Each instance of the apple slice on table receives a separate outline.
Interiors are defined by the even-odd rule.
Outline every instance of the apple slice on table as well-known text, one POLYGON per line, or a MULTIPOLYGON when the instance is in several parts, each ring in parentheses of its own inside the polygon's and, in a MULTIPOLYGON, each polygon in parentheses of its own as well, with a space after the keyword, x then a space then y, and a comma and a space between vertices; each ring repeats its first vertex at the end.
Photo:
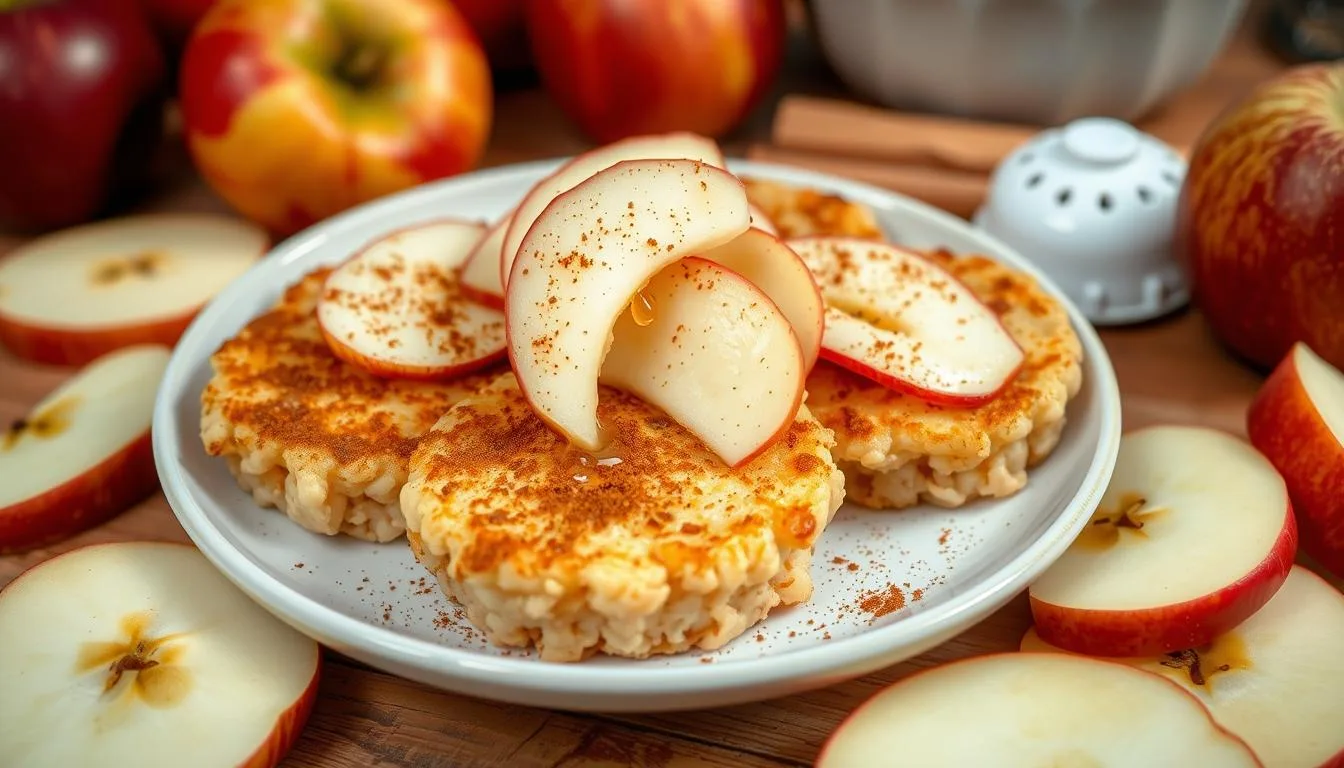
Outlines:
POLYGON ((660 408, 698 438, 727 464, 734 467, 745 464, 780 438, 796 418, 803 398, 806 373, 805 358, 788 319, 767 295, 748 279, 710 260, 693 257, 668 265, 639 292, 653 309, 647 316, 636 312, 621 313, 612 332, 613 342, 600 371, 602 382, 634 394, 660 408))
POLYGON ((1247 411, 1247 428, 1250 442, 1269 459, 1285 480, 1299 524, 1301 549, 1339 578, 1344 578, 1344 444, 1344 375, 1301 342, 1295 344, 1264 382, 1247 411))
POLYGON ((41 363, 78 366, 121 347, 137 344, 175 344, 195 315, 218 291, 253 265, 268 250, 269 238, 261 229, 237 218, 204 214, 157 214, 111 219, 66 229, 29 241, 0 261, 0 342, 19 357, 41 363))
POLYGON ((776 226, 770 218, 758 207, 753 204, 749 206, 750 208, 750 215, 752 227, 759 229, 769 234, 778 236, 779 232, 776 226))
POLYGON ((877 765, 894 764, 932 768, 971 766, 1073 766, 1139 768, 1198 766, 1202 768, 1258 767, 1262 765, 1246 743, 1217 724, 1197 698, 1169 680, 1124 665, 1077 656, 1045 653, 1000 653, 974 657, 924 670, 901 680, 873 696, 845 720, 830 737, 817 761, 818 768, 870 768, 877 765))
POLYGON ((787 241, 815 275, 827 305, 821 357, 881 385, 931 402, 958 407, 973 407, 991 401, 1015 378, 1025 359, 1023 351, 995 315, 970 289, 932 261, 896 246, 848 237, 804 237, 787 241))
POLYGON ((150 431, 154 401, 170 355, 169 348, 159 345, 139 345, 118 350, 94 361, 47 395, 25 416, 10 423, 0 434, 0 525, 0 554, 23 551, 59 541, 111 518, 151 494, 159 485, 151 450, 150 431))
MULTIPOLYGON (((1198 696, 1218 723, 1246 741, 1267 766, 1308 768, 1344 766, 1344 728, 1340 727, 1344 704, 1344 659, 1339 652, 1340 638, 1344 638, 1344 596, 1315 574, 1303 566, 1293 566, 1284 584, 1268 603, 1243 623, 1202 646, 1154 656, 1110 659, 1169 678, 1198 696)), ((1042 641, 1033 628, 1021 640, 1022 651, 1069 653, 1042 641)))
POLYGON ((1030 605, 1039 635, 1049 643, 1079 653, 1102 656, 1136 656, 1160 654, 1198 646, 1235 627, 1265 605, 1285 581, 1297 550, 1297 530, 1285 484, 1272 465, 1248 443, 1218 430, 1185 426, 1162 426, 1139 429, 1123 436, 1112 478, 1092 520, 1066 552, 1029 587, 1030 605))
POLYGON ((824 304, 820 290, 808 267, 792 249, 775 235, 754 227, 727 243, 699 254, 704 258, 722 265, 744 277, 767 295, 787 318, 797 337, 803 353, 805 371, 809 373, 819 356, 824 328, 824 304))
POLYGON ((505 351, 504 313, 468 298, 458 282, 458 269, 486 228, 478 223, 454 220, 440 220, 400 230, 375 241, 329 274, 317 307, 317 319, 327 343, 337 357, 381 377, 427 380, 447 378, 473 371, 503 358, 505 351))
POLYGON ((719 146, 711 139, 688 132, 674 132, 625 138, 578 155, 538 182, 524 197, 515 210, 501 247, 500 282, 507 287, 515 260, 530 230, 547 206, 558 196, 599 172, 625 161, 652 159, 681 159, 698 161, 721 169, 727 164, 719 146))
POLYGON ((529 231, 505 291, 509 357, 521 389, 538 416, 574 444, 586 450, 598 450, 606 443, 597 422, 598 380, 617 318, 631 308, 641 288, 667 265, 727 243, 750 228, 746 189, 736 176, 697 160, 628 160, 598 172, 550 202, 529 231))
POLYGON ((152 768, 184 766, 268 768, 277 765, 298 739, 316 696, 320 671, 320 646, 263 610, 229 582, 190 545, 159 542, 126 542, 85 546, 36 565, 0 591, 0 733, 0 753, 10 768, 95 765, 152 768))
POLYGON ((502 244, 513 214, 511 211, 490 227, 479 239, 469 252, 459 271, 459 283, 469 297, 482 303, 502 308, 504 294, 499 261, 502 244))

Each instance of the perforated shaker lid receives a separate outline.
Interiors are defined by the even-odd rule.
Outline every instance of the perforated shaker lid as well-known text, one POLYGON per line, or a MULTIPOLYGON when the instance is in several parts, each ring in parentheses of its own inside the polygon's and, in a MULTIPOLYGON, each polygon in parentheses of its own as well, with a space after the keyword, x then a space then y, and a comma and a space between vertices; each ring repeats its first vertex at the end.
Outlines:
POLYGON ((1119 120, 1091 117, 1041 132, 1011 152, 994 171, 986 201, 974 217, 974 223, 1014 248, 1048 274, 1095 325, 1148 321, 1178 308, 1188 301, 1188 292, 1173 251, 1176 205, 1187 164, 1170 146, 1119 120))

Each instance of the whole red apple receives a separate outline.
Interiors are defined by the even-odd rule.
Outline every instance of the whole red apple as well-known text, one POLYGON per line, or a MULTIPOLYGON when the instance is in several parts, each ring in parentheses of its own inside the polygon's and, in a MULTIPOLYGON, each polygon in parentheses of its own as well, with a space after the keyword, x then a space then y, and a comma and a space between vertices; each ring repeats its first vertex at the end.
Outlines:
POLYGON ((1304 341, 1334 366, 1344 366, 1344 115, 1344 64, 1299 66, 1259 87, 1244 100, 1213 121, 1195 145, 1179 202, 1177 243, 1192 287, 1193 297, 1217 337, 1233 351, 1263 369, 1277 364, 1295 342, 1304 341))
POLYGON ((143 181, 162 126, 165 68, 164 58, 136 0, 21 0, 0 3, 0 224, 27 230, 42 230, 80 223, 105 211, 111 203, 127 203, 127 195, 143 181))
POLYGON ((201 175, 233 208, 279 235, 287 235, 356 204, 425 182, 472 169, 484 149, 493 117, 489 65, 473 33, 451 4, 438 0, 219 0, 195 28, 185 51, 180 74, 181 105, 188 147, 201 175))
POLYGON ((562 109, 593 139, 606 143, 632 135, 684 130, 716 138, 728 133, 744 119, 772 85, 782 61, 787 21, 782 0, 687 0, 659 3, 618 0, 530 0, 526 6, 526 20, 534 61, 545 86, 562 109))

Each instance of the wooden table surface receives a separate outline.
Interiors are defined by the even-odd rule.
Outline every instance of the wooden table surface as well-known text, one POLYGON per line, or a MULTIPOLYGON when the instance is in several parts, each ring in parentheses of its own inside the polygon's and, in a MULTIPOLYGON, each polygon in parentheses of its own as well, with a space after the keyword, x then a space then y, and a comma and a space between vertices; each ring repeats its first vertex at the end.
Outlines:
MULTIPOLYGON (((783 699, 707 711, 637 716, 575 714, 493 703, 434 690, 331 654, 313 716, 285 766, 357 767, 384 766, 649 766, 718 765, 735 767, 809 765, 826 736, 850 710, 879 688, 915 670, 973 654, 1013 649, 1030 620, 1025 596, 1019 598, 965 634, 917 658, 854 681, 783 699)), ((1225 354, 1211 338, 1197 312, 1189 311, 1153 324, 1101 333, 1119 378, 1126 429, 1159 422, 1201 423, 1244 435, 1244 409, 1262 378, 1225 354)), ((1237 38, 1205 77, 1144 124, 1169 140, 1192 139, 1218 109, 1282 67, 1247 31, 1237 38)), ((522 90, 499 95, 495 133, 485 162, 486 166, 573 152, 588 145, 537 90, 522 90)), ((57 553, 89 543, 135 539, 188 540, 160 494, 101 526, 51 548, 0 558, 0 586, 26 568, 57 553)), ((18 363, 0 351, 0 423, 18 416, 71 371, 18 363)), ((838 87, 818 65, 806 39, 797 38, 779 90, 835 93, 838 87)), ((226 210, 196 178, 185 175, 149 207, 160 210, 226 210)), ((767 104, 742 131, 724 143, 730 152, 767 136, 771 109, 767 104)), ((0 252, 18 242, 0 238, 0 252)))

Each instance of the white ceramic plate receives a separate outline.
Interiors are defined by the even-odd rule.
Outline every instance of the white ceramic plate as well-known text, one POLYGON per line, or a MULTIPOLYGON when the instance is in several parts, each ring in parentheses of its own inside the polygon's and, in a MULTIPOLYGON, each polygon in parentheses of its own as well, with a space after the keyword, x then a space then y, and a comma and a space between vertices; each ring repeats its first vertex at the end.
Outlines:
MULTIPOLYGON (((1054 454, 1031 473, 1028 488, 1005 500, 978 502, 958 510, 922 508, 890 513, 843 507, 819 541, 814 560, 815 593, 809 603, 772 613, 765 621, 716 653, 695 653, 637 661, 600 657, 576 664, 543 663, 534 654, 491 647, 442 597, 403 541, 380 545, 307 533, 274 510, 259 509, 235 483, 222 460, 205 455, 199 437, 199 395, 210 374, 208 354, 276 300, 284 288, 318 265, 340 262, 356 247, 383 233, 443 215, 495 219, 559 161, 548 161, 494 169, 420 187, 348 211, 294 236, 226 289, 199 315, 178 344, 162 385, 152 432, 155 456, 167 498, 190 537, 228 578, 277 616, 335 650, 386 671, 458 692, 516 703, 577 710, 648 711, 706 707, 769 698, 832 684, 920 654, 974 625, 1019 593, 1064 551, 1095 510, 1116 460, 1121 423, 1118 389, 1105 348, 1075 307, 1068 306, 1086 354, 1083 389, 1069 405, 1066 431, 1054 454), (892 584, 903 592, 905 607, 878 617, 862 606, 866 593, 888 593, 892 584)), ((1062 303, 1066 298, 1017 254, 950 215, 880 189, 802 170, 737 161, 734 172, 832 191, 873 207, 891 238, 903 243, 985 253, 1034 276, 1062 303)))

